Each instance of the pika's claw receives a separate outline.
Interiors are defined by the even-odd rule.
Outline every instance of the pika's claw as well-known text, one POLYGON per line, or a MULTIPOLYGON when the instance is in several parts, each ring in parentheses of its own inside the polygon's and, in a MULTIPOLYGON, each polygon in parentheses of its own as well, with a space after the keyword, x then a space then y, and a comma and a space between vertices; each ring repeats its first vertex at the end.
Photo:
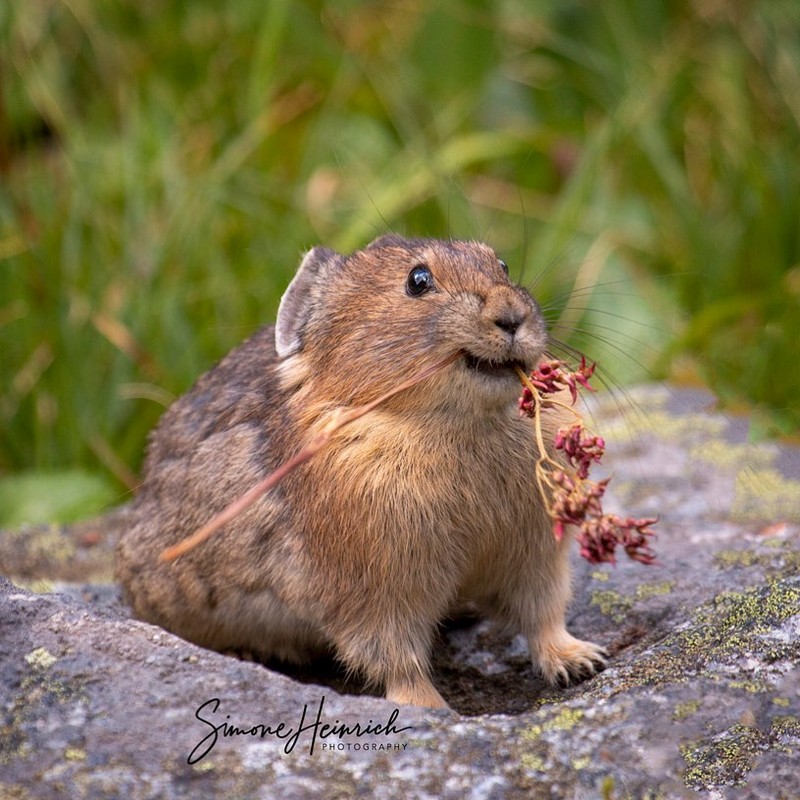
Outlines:
POLYGON ((531 643, 531 651, 533 659, 540 669, 546 681, 553 686, 566 686, 590 677, 606 668, 608 651, 602 646, 575 638, 562 628, 547 637, 540 637, 531 643))

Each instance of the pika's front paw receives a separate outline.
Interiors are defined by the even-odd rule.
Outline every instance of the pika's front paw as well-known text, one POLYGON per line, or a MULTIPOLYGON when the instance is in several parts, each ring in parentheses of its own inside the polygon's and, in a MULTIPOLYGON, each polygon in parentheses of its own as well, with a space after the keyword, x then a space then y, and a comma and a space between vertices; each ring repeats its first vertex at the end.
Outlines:
POLYGON ((608 653, 602 646, 575 638, 564 629, 561 629, 531 641, 531 652, 534 662, 540 669, 546 681, 553 686, 566 686, 592 676, 606 667, 608 653))

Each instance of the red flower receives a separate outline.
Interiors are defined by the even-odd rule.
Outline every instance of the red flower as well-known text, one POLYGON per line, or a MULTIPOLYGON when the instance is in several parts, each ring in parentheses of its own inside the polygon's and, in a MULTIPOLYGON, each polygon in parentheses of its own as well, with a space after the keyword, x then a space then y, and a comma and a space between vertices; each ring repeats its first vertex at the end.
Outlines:
MULTIPOLYGON (((582 556, 592 563, 616 563, 615 550, 621 546, 630 558, 645 564, 654 564, 655 556, 650 547, 650 540, 655 534, 650 528, 657 520, 653 518, 624 518, 603 513, 602 498, 609 480, 595 482, 588 479, 591 465, 600 461, 605 451, 605 440, 587 431, 580 416, 573 410, 577 419, 572 425, 560 427, 555 436, 554 448, 563 452, 572 471, 566 471, 544 451, 536 465, 536 478, 547 502, 556 540, 561 540, 568 525, 575 526, 582 556), (549 487, 549 499, 545 487, 549 487)), ((574 406, 580 387, 594 392, 589 382, 596 368, 595 362, 588 366, 582 355, 580 367, 571 371, 559 360, 543 360, 528 378, 520 371, 523 382, 523 390, 519 402, 520 413, 534 418, 540 449, 544 448, 539 417, 540 409, 559 405, 570 408, 549 397, 568 387, 574 406)))
POLYGON ((581 523, 578 535, 582 556, 592 563, 600 563, 605 562, 616 563, 615 552, 617 546, 622 546, 628 556, 632 559, 645 564, 655 563, 655 555, 650 548, 648 538, 656 535, 648 527, 658 521, 654 518, 635 519, 631 517, 624 519, 614 515, 604 515, 587 519, 581 523))
POLYGON ((578 384, 589 391, 595 391, 594 387, 590 386, 589 379, 593 376, 597 364, 593 362, 591 365, 587 365, 585 358, 582 354, 580 367, 576 370, 565 375, 564 379, 571 392, 573 405, 576 401, 578 391, 577 386, 578 384))
POLYGON ((554 445, 556 449, 563 450, 569 461, 577 470, 578 477, 584 479, 588 477, 589 469, 592 462, 599 462, 604 454, 605 442, 602 437, 590 435, 586 432, 582 422, 576 422, 569 428, 563 427, 558 430, 555 438, 554 445))

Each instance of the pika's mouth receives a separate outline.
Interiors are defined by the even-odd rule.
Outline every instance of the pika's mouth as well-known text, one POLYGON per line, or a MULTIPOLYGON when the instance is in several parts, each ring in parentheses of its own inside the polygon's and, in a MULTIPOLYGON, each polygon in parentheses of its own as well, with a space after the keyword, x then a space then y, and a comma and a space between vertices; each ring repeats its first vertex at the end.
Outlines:
POLYGON ((518 381, 519 379, 516 371, 518 368, 527 373, 526 365, 522 362, 518 360, 513 360, 497 361, 489 359, 483 359, 468 353, 464 357, 464 364, 469 371, 482 376, 497 379, 507 379, 510 377, 518 381))

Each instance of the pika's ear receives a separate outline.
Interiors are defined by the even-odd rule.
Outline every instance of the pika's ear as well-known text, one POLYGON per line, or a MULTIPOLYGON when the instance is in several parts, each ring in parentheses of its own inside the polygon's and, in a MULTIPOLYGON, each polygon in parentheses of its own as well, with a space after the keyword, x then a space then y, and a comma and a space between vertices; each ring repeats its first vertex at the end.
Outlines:
POLYGON ((332 250, 322 247, 315 247, 305 255, 293 279, 283 295, 278 308, 275 330, 275 342, 276 350, 280 358, 285 358, 300 351, 303 346, 303 330, 321 292, 326 290, 328 281, 332 279, 343 262, 343 258, 332 250))

